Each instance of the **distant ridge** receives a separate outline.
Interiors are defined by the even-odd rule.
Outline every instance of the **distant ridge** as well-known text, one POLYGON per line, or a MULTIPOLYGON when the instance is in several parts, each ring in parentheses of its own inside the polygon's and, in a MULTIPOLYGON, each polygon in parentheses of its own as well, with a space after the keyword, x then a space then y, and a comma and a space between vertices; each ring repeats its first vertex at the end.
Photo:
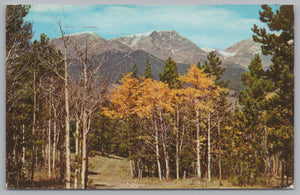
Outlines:
MULTIPOLYGON (((138 75, 143 75, 144 68, 147 57, 151 64, 151 68, 155 79, 159 79, 158 73, 163 71, 164 63, 168 57, 172 57, 177 62, 179 74, 184 74, 191 63, 197 64, 199 62, 204 63, 209 52, 214 51, 219 56, 222 61, 222 66, 227 68, 222 78, 226 80, 230 79, 229 88, 236 90, 242 89, 241 79, 241 75, 247 68, 256 53, 261 53, 260 44, 255 42, 251 39, 241 41, 229 47, 225 50, 221 50, 214 48, 200 48, 195 44, 175 31, 153 31, 126 36, 107 40, 92 32, 88 31, 65 35, 70 37, 69 44, 73 46, 68 48, 68 57, 70 60, 75 59, 76 55, 74 48, 74 43, 81 48, 85 48, 87 42, 89 48, 88 52, 92 62, 91 66, 100 66, 100 71, 107 79, 111 83, 117 83, 124 73, 131 72, 134 64, 138 65, 138 75)), ((55 45, 57 49, 63 49, 63 45, 61 37, 51 40, 51 44, 55 45)), ((269 66, 271 62, 269 56, 262 56, 265 69, 269 66)), ((74 76, 78 69, 75 65, 72 69, 74 76)))

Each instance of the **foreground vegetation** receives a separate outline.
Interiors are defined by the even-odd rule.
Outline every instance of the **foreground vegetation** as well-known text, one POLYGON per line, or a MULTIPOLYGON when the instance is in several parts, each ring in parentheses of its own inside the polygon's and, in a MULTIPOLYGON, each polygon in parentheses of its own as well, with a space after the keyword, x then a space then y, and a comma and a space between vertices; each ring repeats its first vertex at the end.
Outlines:
MULTIPOLYGON (((280 179, 276 179, 270 182, 267 186, 263 185, 240 185, 237 183, 233 183, 230 181, 224 180, 221 186, 218 180, 214 178, 210 183, 205 177, 199 181, 196 177, 183 178, 179 180, 173 178, 168 181, 165 179, 161 181, 156 177, 152 177, 146 176, 141 179, 130 176, 130 162, 125 158, 120 157, 113 154, 105 154, 103 155, 97 151, 94 156, 90 157, 89 168, 90 166, 89 175, 88 189, 262 189, 269 188, 267 189, 278 188, 280 185, 280 179)), ((36 175, 38 181, 34 182, 34 188, 30 182, 22 183, 22 188, 27 189, 59 189, 64 188, 64 182, 58 182, 55 178, 49 179, 47 177, 47 170, 45 167, 41 167, 41 169, 37 170, 36 175)))
POLYGON ((222 63, 214 52, 210 52, 205 63, 192 64, 185 75, 178 75, 176 62, 170 58, 165 62, 164 71, 159 74, 160 81, 154 80, 151 71, 151 62, 146 61, 144 76, 137 76, 137 66, 133 65, 133 72, 125 74, 117 86, 111 89, 102 77, 99 68, 90 65, 89 50, 89 40, 82 46, 73 42, 65 35, 61 23, 58 24, 64 46, 62 51, 57 51, 50 43, 46 35, 42 34, 40 41, 31 42, 31 24, 23 21, 31 6, 14 5, 7 7, 6 20, 6 64, 7 68, 6 121, 6 180, 8 188, 83 188, 200 188, 239 187, 256 188, 283 187, 293 182, 294 172, 294 17, 293 6, 284 5, 274 14, 269 6, 262 6, 261 21, 268 24, 271 34, 262 28, 253 27, 254 41, 262 43, 262 52, 267 55, 272 55, 272 65, 268 70, 264 70, 258 53, 249 66, 249 70, 242 75, 242 80, 245 90, 240 91, 236 103, 232 105, 227 102, 228 82, 221 79, 225 69, 221 67, 222 63), (70 69, 75 66, 80 70, 75 77, 70 77, 70 69), (68 59, 69 48, 77 54, 75 59, 68 59))
POLYGON ((91 178, 90 189, 248 189, 275 188, 279 188, 280 184, 280 179, 275 179, 270 182, 268 186, 262 185, 241 185, 237 183, 234 183, 228 180, 224 180, 220 186, 219 181, 216 177, 210 182, 208 182, 206 177, 203 177, 203 179, 199 180, 195 177, 191 177, 183 178, 179 180, 173 178, 168 181, 165 179, 161 181, 156 177, 152 177, 146 176, 141 179, 131 177, 130 172, 130 164, 128 160, 124 158, 114 155, 109 155, 101 156, 99 152, 93 157, 91 157, 89 178, 91 178))

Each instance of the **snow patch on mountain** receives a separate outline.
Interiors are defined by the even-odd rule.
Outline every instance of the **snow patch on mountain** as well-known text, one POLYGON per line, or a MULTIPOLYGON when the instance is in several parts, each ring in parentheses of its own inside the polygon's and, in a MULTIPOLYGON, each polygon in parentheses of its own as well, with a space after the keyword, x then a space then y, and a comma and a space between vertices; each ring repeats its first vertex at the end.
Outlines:
POLYGON ((149 36, 154 32, 152 31, 148 31, 150 32, 136 34, 132 35, 124 36, 127 37, 137 38, 140 37, 145 37, 149 36))
POLYGON ((226 57, 230 57, 235 55, 237 53, 233 53, 221 50, 218 50, 218 51, 222 56, 226 57))
POLYGON ((65 35, 68 36, 75 36, 87 34, 93 35, 97 35, 93 32, 89 31, 85 31, 83 32, 79 32, 65 35))
POLYGON ((220 50, 215 48, 211 48, 205 47, 200 49, 202 49, 202 50, 208 53, 214 51, 212 52, 216 52, 218 53, 224 57, 230 57, 235 55, 236 53, 224 51, 225 50, 220 50))
POLYGON ((127 36, 124 37, 131 39, 131 44, 130 46, 132 47, 144 38, 147 37, 148 37, 154 32, 152 31, 148 31, 150 32, 136 34, 127 36))

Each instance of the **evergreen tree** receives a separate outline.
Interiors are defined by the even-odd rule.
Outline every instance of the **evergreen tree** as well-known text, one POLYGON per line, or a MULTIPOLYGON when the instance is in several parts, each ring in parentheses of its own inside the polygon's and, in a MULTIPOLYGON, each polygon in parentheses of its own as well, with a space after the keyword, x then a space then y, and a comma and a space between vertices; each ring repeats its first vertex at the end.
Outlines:
POLYGON ((31 6, 29 5, 8 5, 6 9, 6 63, 10 63, 13 59, 15 59, 22 56, 19 54, 21 54, 28 51, 28 47, 30 46, 30 39, 31 39, 33 35, 32 30, 32 24, 28 22, 25 22, 24 19, 29 12, 29 10, 31 6))
POLYGON ((294 156, 294 124, 294 5, 283 5, 274 13, 270 7, 266 5, 262 5, 263 10, 260 14, 260 20, 268 25, 269 32, 264 28, 259 28, 255 24, 252 30, 254 31, 253 40, 262 44, 262 51, 264 55, 272 55, 272 64, 266 74, 266 78, 274 84, 269 93, 268 100, 268 113, 267 122, 270 132, 269 138, 272 143, 272 153, 280 153, 280 158, 283 160, 281 169, 286 171, 281 173, 282 181, 282 186, 283 184, 284 173, 287 177, 287 182, 289 176, 293 175, 294 169, 293 170, 294 156))
POLYGON ((164 67, 164 71, 161 73, 159 73, 160 81, 167 83, 170 89, 178 89, 180 87, 180 83, 178 79, 179 78, 179 74, 177 70, 177 66, 175 61, 170 57, 169 57, 165 63, 164 67))
POLYGON ((150 68, 151 65, 148 58, 147 57, 146 61, 144 75, 145 78, 148 79, 146 78, 151 78, 152 80, 153 76, 151 72, 151 66, 150 68))
POLYGON ((29 13, 30 6, 26 5, 8 5, 6 8, 6 54, 5 58, 6 68, 6 181, 8 186, 18 187, 20 181, 24 181, 26 178, 25 171, 25 167, 30 165, 30 161, 26 161, 25 156, 26 148, 30 148, 27 141, 30 137, 31 113, 32 109, 31 104, 32 99, 31 80, 30 65, 29 67, 30 59, 29 54, 31 45, 30 40, 32 37, 32 24, 24 21, 24 17, 29 13))
MULTIPOLYGON (((45 34, 41 34, 40 41, 35 40, 32 45, 30 56, 30 64, 31 82, 32 92, 31 96, 32 100, 31 107, 32 105, 32 112, 31 139, 29 140, 32 146, 32 154, 31 181, 34 182, 35 170, 40 160, 39 157, 43 155, 43 143, 47 143, 46 146, 48 149, 47 153, 48 161, 48 177, 51 178, 51 154, 50 156, 51 148, 51 137, 57 136, 53 140, 57 140, 58 131, 56 130, 57 118, 54 113, 59 109, 53 97, 55 97, 59 100, 61 100, 60 94, 54 94, 60 88, 62 83, 57 74, 52 70, 50 66, 56 65, 56 71, 61 73, 62 71, 61 67, 63 64, 61 53, 56 50, 53 46, 49 44, 50 40, 45 34), (46 131, 48 135, 47 140, 43 135, 46 131)), ((52 160, 55 161, 55 155, 52 160)), ((54 146, 56 146, 55 142, 54 146)), ((53 151, 57 148, 53 149, 53 151)))
POLYGON ((138 72, 137 66, 135 63, 133 66, 132 73, 132 77, 136 78, 137 80, 137 70, 138 72))
POLYGON ((213 76, 217 77, 215 78, 216 84, 222 87, 226 87, 228 85, 229 81, 229 80, 227 81, 221 80, 221 78, 225 71, 225 70, 226 69, 221 67, 222 62, 215 52, 211 51, 207 56, 207 59, 203 65, 202 66, 199 62, 198 64, 198 68, 204 68, 204 72, 207 73, 212 76, 213 76))
POLYGON ((242 82, 246 89, 240 92, 238 98, 239 104, 242 106, 241 111, 238 115, 239 121, 245 125, 241 130, 243 134, 241 135, 246 138, 245 142, 245 146, 249 149, 244 151, 244 155, 245 159, 250 165, 247 169, 249 174, 244 178, 248 177, 247 182, 249 184, 254 184, 257 178, 261 177, 260 173, 264 173, 264 179, 267 173, 269 160, 268 150, 267 145, 269 144, 265 142, 268 135, 267 133, 266 120, 266 107, 265 102, 266 90, 267 92, 272 84, 265 78, 266 73, 262 67, 262 62, 259 55, 257 54, 252 61, 249 67, 249 71, 242 74, 242 82), (263 165, 264 160, 266 162, 264 166, 263 165))

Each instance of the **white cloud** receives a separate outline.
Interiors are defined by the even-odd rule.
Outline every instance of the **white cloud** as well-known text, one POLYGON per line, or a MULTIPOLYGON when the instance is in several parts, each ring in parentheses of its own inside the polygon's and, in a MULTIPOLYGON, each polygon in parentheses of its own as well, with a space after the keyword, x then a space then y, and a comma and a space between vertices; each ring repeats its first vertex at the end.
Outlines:
POLYGON ((39 13, 52 12, 56 13, 60 13, 64 12, 64 13, 68 12, 72 12, 73 11, 78 10, 79 7, 81 11, 92 9, 91 8, 93 7, 90 5, 68 5, 50 4, 36 4, 32 6, 31 11, 39 13))
POLYGON ((92 30, 102 36, 106 37, 126 35, 147 32, 153 30, 176 30, 184 35, 191 40, 198 44, 202 41, 208 44, 200 46, 207 46, 213 42, 218 43, 229 36, 233 39, 237 39, 248 34, 251 39, 251 29, 254 24, 262 24, 259 20, 250 18, 242 18, 238 13, 233 10, 228 10, 223 7, 212 6, 178 5, 167 6, 149 5, 124 6, 120 5, 105 6, 87 5, 34 5, 31 11, 31 18, 37 23, 42 22, 56 25, 60 19, 65 26, 70 26, 75 27, 69 31, 81 28, 83 26, 94 26, 99 28, 92 30))

